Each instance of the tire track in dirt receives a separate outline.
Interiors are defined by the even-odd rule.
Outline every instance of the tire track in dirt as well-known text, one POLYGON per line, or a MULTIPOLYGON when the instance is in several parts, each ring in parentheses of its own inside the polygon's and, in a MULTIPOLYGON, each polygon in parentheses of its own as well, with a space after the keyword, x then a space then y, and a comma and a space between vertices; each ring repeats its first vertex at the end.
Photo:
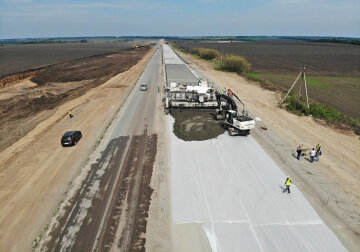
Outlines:
POLYGON ((91 169, 75 195, 69 202, 57 225, 50 233, 50 240, 44 244, 43 249, 54 251, 108 251, 112 249, 123 251, 144 251, 146 239, 142 236, 146 231, 147 218, 153 190, 150 186, 151 179, 157 148, 157 134, 148 136, 146 129, 143 134, 132 136, 131 141, 129 136, 124 136, 111 140, 99 160, 91 165, 91 169))

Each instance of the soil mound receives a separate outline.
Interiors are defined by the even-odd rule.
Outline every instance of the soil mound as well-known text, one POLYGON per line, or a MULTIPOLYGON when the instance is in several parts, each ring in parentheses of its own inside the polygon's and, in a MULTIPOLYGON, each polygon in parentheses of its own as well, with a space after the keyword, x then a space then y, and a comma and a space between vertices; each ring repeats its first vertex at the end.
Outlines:
POLYGON ((216 115, 215 111, 211 110, 188 110, 172 109, 170 114, 174 117, 175 121, 173 130, 175 135, 179 138, 186 141, 202 141, 214 138, 224 133, 224 129, 222 126, 220 121, 215 121, 216 115))

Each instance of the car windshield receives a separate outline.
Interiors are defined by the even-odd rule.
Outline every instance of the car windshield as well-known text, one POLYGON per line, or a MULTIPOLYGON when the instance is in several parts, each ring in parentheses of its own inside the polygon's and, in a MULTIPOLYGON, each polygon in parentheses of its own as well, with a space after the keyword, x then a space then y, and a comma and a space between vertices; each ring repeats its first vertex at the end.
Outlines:
POLYGON ((70 131, 68 133, 67 131, 64 135, 64 137, 72 136, 71 135, 75 132, 70 131))

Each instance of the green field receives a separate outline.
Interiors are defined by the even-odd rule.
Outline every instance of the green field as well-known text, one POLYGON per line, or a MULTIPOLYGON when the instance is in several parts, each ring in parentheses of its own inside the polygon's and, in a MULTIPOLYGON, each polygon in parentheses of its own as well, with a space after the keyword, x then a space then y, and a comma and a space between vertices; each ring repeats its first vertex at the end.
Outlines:
MULTIPOLYGON (((320 101, 325 104, 356 118, 360 118, 360 77, 336 76, 306 76, 309 99, 320 101)), ((297 77, 297 74, 263 74, 250 72, 247 75, 252 78, 261 79, 268 81, 286 89, 289 89, 297 77)), ((299 80, 294 88, 294 93, 299 93, 300 80, 299 80)), ((302 86, 302 93, 304 96, 304 89, 302 86)))

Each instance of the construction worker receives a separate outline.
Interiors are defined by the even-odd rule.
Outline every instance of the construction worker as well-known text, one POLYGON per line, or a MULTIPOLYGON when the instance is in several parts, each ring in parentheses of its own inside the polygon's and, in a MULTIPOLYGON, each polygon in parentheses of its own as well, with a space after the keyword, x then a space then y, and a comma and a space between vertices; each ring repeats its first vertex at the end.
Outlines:
POLYGON ((302 149, 301 146, 298 146, 297 151, 297 158, 299 161, 302 153, 302 149))
POLYGON ((312 164, 316 155, 315 147, 314 149, 313 147, 311 151, 310 149, 310 161, 312 164))
POLYGON ((221 94, 224 94, 224 90, 223 91, 222 89, 221 94))
POLYGON ((316 149, 316 162, 320 161, 319 160, 319 156, 322 154, 320 148, 321 150, 321 148, 320 144, 317 144, 316 149))
POLYGON ((285 193, 283 192, 288 191, 289 195, 290 193, 290 184, 292 183, 291 179, 287 177, 285 183, 284 182, 285 189, 281 192, 285 193))
POLYGON ((69 113, 70 120, 73 116, 73 115, 71 111, 69 109, 68 115, 69 113))

